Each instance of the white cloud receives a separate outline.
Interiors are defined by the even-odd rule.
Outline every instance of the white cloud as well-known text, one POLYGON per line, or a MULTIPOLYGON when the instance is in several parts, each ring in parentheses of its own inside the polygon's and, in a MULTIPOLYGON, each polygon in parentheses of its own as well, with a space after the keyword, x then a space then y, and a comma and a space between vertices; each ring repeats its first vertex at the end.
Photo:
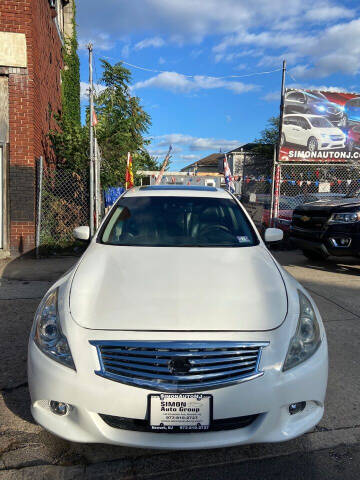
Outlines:
POLYGON ((178 43, 198 43, 207 35, 225 35, 260 27, 271 25, 276 28, 293 30, 295 26, 314 24, 350 18, 354 15, 353 10, 345 7, 337 0, 324 0, 315 2, 311 0, 260 0, 252 2, 245 0, 182 0, 136 0, 131 3, 122 1, 102 0, 100 9, 98 0, 88 0, 78 4, 78 20, 81 37, 87 37, 100 26, 113 37, 129 34, 136 34, 140 31, 145 31, 158 36, 168 36, 178 43))
POLYGON ((157 141, 158 146, 176 145, 180 145, 186 147, 191 151, 204 151, 208 150, 219 151, 220 149, 223 151, 228 151, 239 146, 240 142, 237 140, 231 140, 211 138, 194 137, 189 135, 175 133, 160 136, 155 138, 154 140, 157 141))
MULTIPOLYGON (((85 82, 80 82, 80 96, 81 100, 88 100, 89 96, 89 83, 85 82)), ((106 88, 104 85, 98 84, 94 84, 95 95, 100 93, 106 88)))
POLYGON ((89 35, 83 37, 81 36, 79 40, 79 50, 86 50, 90 41, 93 45, 94 49, 101 50, 105 51, 110 50, 115 46, 115 42, 110 35, 110 34, 102 32, 97 32, 95 28, 94 31, 89 35))
POLYGON ((320 3, 316 2, 313 7, 313 8, 306 12, 305 17, 308 20, 310 20, 316 23, 325 22, 353 17, 354 13, 353 11, 345 7, 335 6, 329 6, 324 2, 320 3))
POLYGON ((157 48, 161 47, 165 45, 165 41, 160 37, 158 36, 154 36, 156 37, 146 38, 136 44, 135 43, 134 49, 137 50, 143 50, 141 49, 152 47, 157 48))
MULTIPOLYGON (((287 84, 287 88, 295 88, 304 90, 319 91, 337 92, 344 93, 348 93, 348 89, 344 87, 340 87, 323 85, 318 85, 299 83, 292 83, 288 85, 287 84)), ((278 102, 280 105, 280 90, 278 91, 273 91, 268 93, 262 97, 265 101, 274 102, 278 102)))
POLYGON ((158 62, 161 66, 162 65, 166 63, 166 61, 163 57, 159 57, 158 62))
POLYGON ((184 75, 174 72, 163 72, 144 81, 137 82, 133 87, 133 90, 137 90, 145 88, 159 88, 176 92, 188 93, 201 90, 219 89, 220 88, 226 89, 238 94, 257 89, 258 87, 252 84, 246 84, 236 81, 225 81, 227 80, 211 77, 203 76, 187 77, 184 75))
POLYGON ((184 155, 180 155, 180 159, 181 158, 185 160, 194 160, 198 158, 198 155, 190 154, 186 154, 184 155))
POLYGON ((130 53, 130 49, 131 47, 129 43, 128 43, 124 45, 121 50, 121 57, 124 58, 128 58, 130 53))

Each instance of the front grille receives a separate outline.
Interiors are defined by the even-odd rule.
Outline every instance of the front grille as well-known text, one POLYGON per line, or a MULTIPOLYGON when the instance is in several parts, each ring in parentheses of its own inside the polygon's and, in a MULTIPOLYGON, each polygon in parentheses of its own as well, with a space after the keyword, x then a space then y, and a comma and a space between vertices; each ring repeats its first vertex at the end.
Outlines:
POLYGON ((339 135, 330 135, 331 140, 334 141, 343 141, 344 137, 343 139, 343 136, 339 135))
POLYGON ((329 218, 329 215, 325 216, 321 215, 320 212, 306 212, 300 213, 294 212, 292 219, 292 224, 293 226, 314 231, 319 231, 323 229, 329 218))
POLYGON ((269 342, 176 342, 146 342, 126 341, 122 342, 102 341, 90 341, 97 349, 100 365, 100 371, 94 371, 97 375, 126 384, 157 391, 168 392, 180 392, 201 391, 225 386, 256 378, 264 374, 258 369, 262 350, 269 342))
MULTIPOLYGON (((153 430, 150 425, 149 421, 146 419, 134 419, 109 415, 99 414, 102 420, 110 427, 125 430, 141 432, 164 433, 170 434, 173 433, 178 433, 178 430, 153 430)), ((207 430, 201 430, 195 432, 197 433, 237 429, 244 428, 250 425, 261 415, 256 414, 254 415, 222 419, 212 420, 207 430)), ((194 433, 194 431, 185 429, 180 432, 183 433, 194 433)))

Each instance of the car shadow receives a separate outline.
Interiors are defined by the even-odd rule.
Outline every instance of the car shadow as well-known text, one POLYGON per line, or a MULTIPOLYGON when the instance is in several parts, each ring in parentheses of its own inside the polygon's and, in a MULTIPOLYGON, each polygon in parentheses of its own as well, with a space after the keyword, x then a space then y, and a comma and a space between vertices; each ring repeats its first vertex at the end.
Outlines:
POLYGON ((321 259, 311 260, 304 256, 300 250, 289 249, 285 251, 277 250, 272 252, 277 259, 284 267, 289 266, 295 266, 332 273, 338 273, 356 276, 360 276, 360 258, 354 257, 329 257, 325 259, 321 259))

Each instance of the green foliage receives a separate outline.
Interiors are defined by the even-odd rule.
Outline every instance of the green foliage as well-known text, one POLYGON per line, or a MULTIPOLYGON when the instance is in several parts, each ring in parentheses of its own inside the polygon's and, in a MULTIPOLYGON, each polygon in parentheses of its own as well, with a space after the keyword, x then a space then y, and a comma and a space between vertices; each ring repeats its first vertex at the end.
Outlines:
POLYGON ((88 134, 85 127, 81 126, 80 109, 80 69, 79 58, 77 52, 78 47, 75 16, 75 1, 71 0, 73 3, 73 35, 64 39, 63 55, 64 63, 64 68, 61 73, 62 79, 62 110, 61 115, 54 116, 59 127, 55 130, 50 131, 49 135, 55 155, 57 164, 59 168, 63 167, 72 169, 75 171, 80 171, 87 168, 89 155, 88 138, 88 134))
POLYGON ((80 125, 81 120, 80 117, 80 65, 79 58, 77 53, 78 45, 75 18, 75 1, 72 0, 73 6, 73 35, 64 39, 63 57, 64 61, 64 68, 61 74, 62 76, 62 117, 66 118, 66 121, 74 124, 72 125, 80 125))
POLYGON ((97 136, 103 159, 102 172, 102 186, 124 184, 126 167, 127 153, 131 151, 133 159, 133 170, 135 179, 137 183, 136 173, 137 169, 151 169, 159 167, 148 153, 145 148, 149 141, 145 140, 144 136, 147 132, 151 123, 150 116, 143 110, 138 97, 132 96, 129 87, 131 80, 131 72, 120 63, 113 65, 102 59, 103 74, 101 80, 106 88, 95 98, 95 109, 98 117, 97 136))
POLYGON ((279 117, 270 117, 268 121, 265 129, 261 131, 261 135, 259 138, 254 140, 254 143, 258 144, 253 150, 254 152, 268 156, 273 154, 274 150, 274 146, 278 143, 279 133, 279 124, 280 122, 279 117))
MULTIPOLYGON (((95 99, 95 109, 98 121, 96 128, 96 134, 101 152, 101 181, 102 187, 124 185, 126 167, 127 153, 132 152, 134 178, 135 184, 139 184, 140 177, 136 174, 137 170, 157 170, 159 166, 146 150, 149 141, 144 138, 151 123, 150 116, 143 110, 138 97, 132 96, 129 86, 131 79, 131 73, 119 63, 114 65, 102 60, 103 72, 101 81, 106 87, 95 99)), ((74 87, 76 81, 79 88, 79 78, 75 73, 78 69, 78 65, 72 52, 77 51, 76 33, 71 41, 72 48, 66 55, 68 68, 64 74, 63 91, 63 111, 61 116, 57 117, 59 130, 50 132, 50 137, 57 160, 58 168, 66 168, 80 173, 89 167, 89 109, 86 113, 86 124, 81 127, 77 114, 77 91, 74 87)))
POLYGON ((74 122, 66 116, 57 117, 57 119, 60 131, 51 131, 49 135, 57 161, 57 168, 63 168, 70 169, 76 172, 82 172, 88 167, 89 161, 89 134, 88 127, 72 123, 74 122))

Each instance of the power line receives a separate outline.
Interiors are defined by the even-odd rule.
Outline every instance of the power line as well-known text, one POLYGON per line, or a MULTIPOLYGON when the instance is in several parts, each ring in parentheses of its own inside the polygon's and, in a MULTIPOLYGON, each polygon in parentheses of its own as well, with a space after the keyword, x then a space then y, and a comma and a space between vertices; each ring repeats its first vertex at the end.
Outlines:
POLYGON ((232 75, 218 76, 210 74, 211 75, 205 74, 188 74, 180 73, 175 71, 163 70, 159 70, 145 67, 133 64, 120 59, 116 59, 112 57, 102 56, 102 58, 115 61, 119 63, 122 63, 132 68, 152 73, 159 73, 157 74, 166 73, 174 73, 188 78, 203 77, 218 79, 243 78, 254 76, 274 73, 282 70, 282 68, 278 68, 273 70, 267 71, 257 72, 253 72, 241 75, 232 75))

